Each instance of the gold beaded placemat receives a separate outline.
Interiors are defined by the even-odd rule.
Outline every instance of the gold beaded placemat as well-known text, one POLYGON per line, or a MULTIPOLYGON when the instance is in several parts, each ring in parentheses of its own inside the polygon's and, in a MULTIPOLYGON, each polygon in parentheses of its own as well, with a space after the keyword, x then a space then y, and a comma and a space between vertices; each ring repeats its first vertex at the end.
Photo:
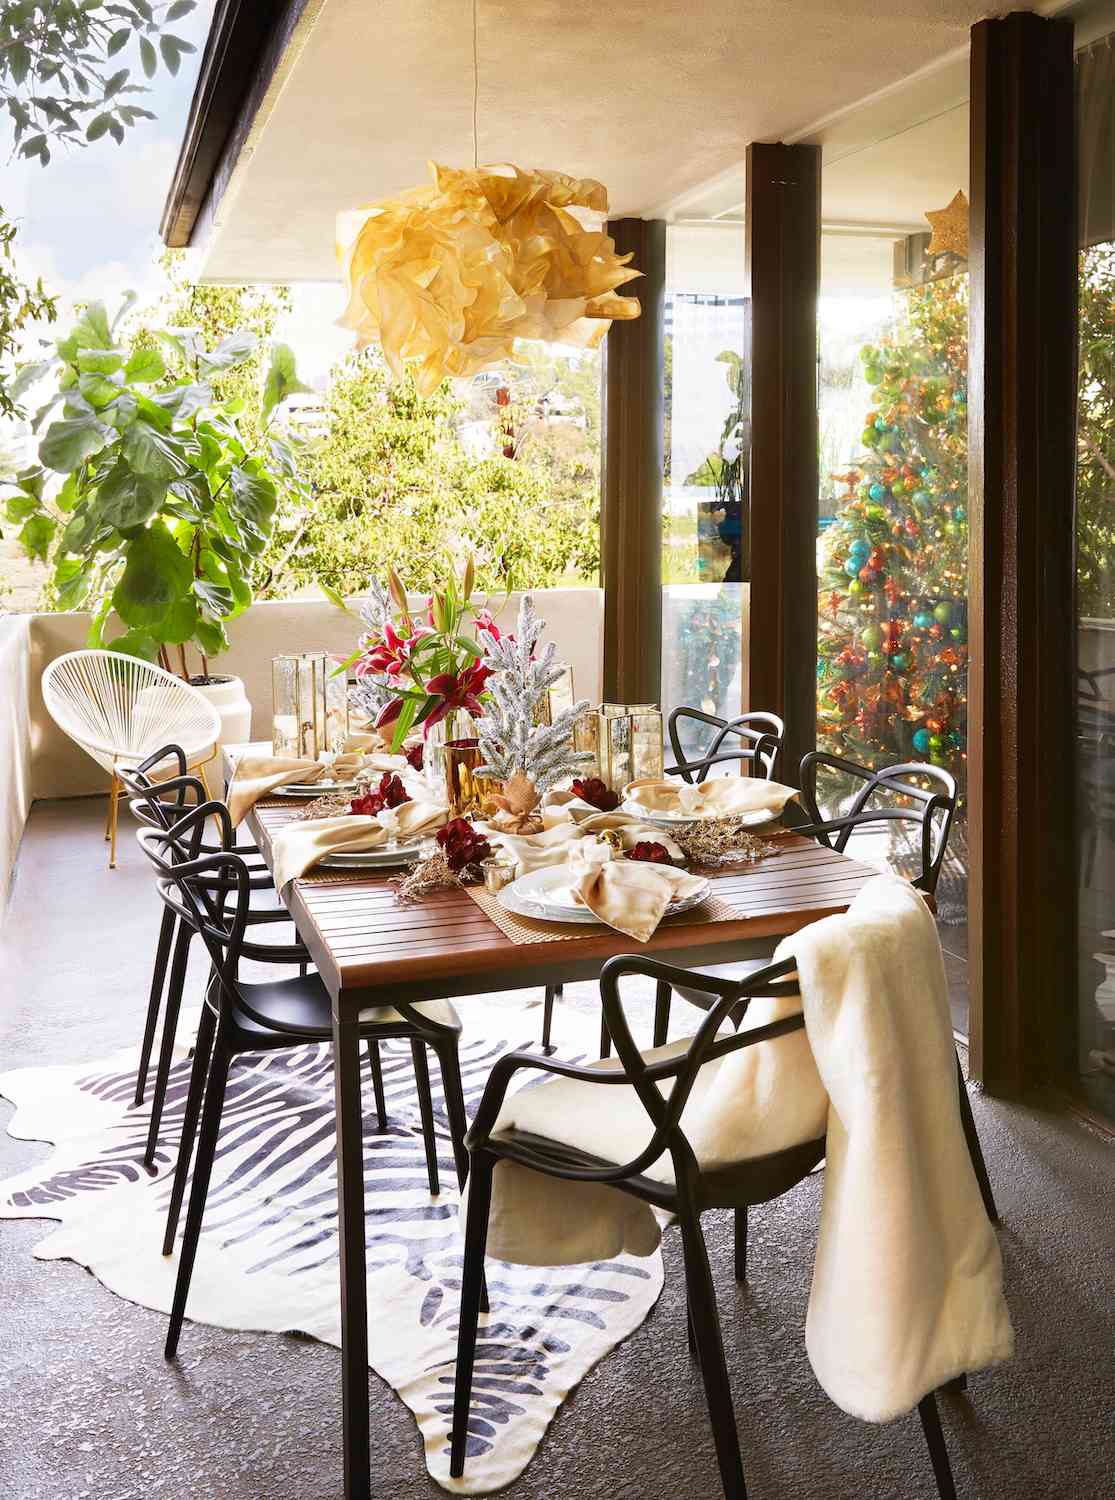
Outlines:
MULTIPOLYGON (((509 939, 518 944, 571 940, 600 935, 603 925, 565 924, 540 921, 508 912, 500 903, 497 895, 480 886, 468 886, 464 889, 473 901, 509 939)), ((739 920, 739 913, 717 896, 710 896, 703 902, 689 911, 664 919, 661 925, 665 927, 703 924, 739 920)))

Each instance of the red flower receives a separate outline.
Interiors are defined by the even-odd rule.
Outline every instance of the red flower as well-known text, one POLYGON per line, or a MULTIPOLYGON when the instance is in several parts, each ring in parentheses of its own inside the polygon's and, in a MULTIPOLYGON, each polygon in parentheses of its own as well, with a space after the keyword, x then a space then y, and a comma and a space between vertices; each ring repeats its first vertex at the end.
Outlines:
POLYGON ((627 859, 637 861, 659 863, 671 863, 668 850, 661 843, 648 841, 639 841, 624 855, 627 859))
POLYGON ((371 673, 385 674, 394 680, 402 676, 417 644, 425 637, 434 632, 425 627, 418 627, 412 636, 402 638, 391 624, 386 623, 382 639, 366 637, 362 643, 365 648, 365 654, 355 669, 358 677, 371 673))
POLYGON ((381 778, 377 790, 353 799, 350 805, 350 813, 361 815, 374 815, 387 808, 395 808, 412 800, 398 776, 386 771, 381 778))
POLYGON ((424 747, 421 742, 412 746, 404 752, 408 765, 414 770, 419 772, 423 770, 424 756, 424 747))
POLYGON ((444 852, 450 869, 458 873, 468 866, 491 856, 491 847, 487 839, 475 831, 465 818, 456 818, 447 823, 436 835, 437 842, 444 852))
POLYGON ((573 779, 572 790, 581 799, 601 811, 608 812, 615 810, 619 805, 620 800, 618 795, 607 787, 603 780, 598 777, 583 779, 573 779))
POLYGON ((426 685, 427 692, 440 699, 424 722, 424 735, 428 733, 431 727, 456 709, 464 709, 475 716, 482 716, 484 710, 480 697, 493 670, 477 661, 457 674, 441 673, 430 678, 426 685))
POLYGON ((493 618, 491 611, 486 608, 476 612, 474 619, 475 628, 479 632, 485 632, 496 642, 501 641, 501 633, 493 618))

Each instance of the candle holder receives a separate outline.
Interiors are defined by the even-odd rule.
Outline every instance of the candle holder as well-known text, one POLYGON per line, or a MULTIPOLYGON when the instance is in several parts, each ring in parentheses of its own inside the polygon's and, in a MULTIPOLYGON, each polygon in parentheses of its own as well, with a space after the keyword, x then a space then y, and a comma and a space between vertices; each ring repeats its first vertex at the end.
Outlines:
POLYGON ((273 709, 272 749, 275 756, 289 756, 316 760, 324 752, 343 753, 348 734, 347 682, 339 659, 324 652, 307 652, 276 656, 272 662, 273 709))
POLYGON ((664 771, 663 718, 657 704, 633 704, 603 703, 595 715, 586 716, 595 723, 599 776, 612 791, 619 792, 632 781, 649 778, 660 779, 664 771))
POLYGON ((450 818, 479 816, 487 800, 501 790, 502 783, 498 779, 477 775, 478 768, 485 762, 477 738, 447 740, 442 750, 445 773, 446 797, 450 818))

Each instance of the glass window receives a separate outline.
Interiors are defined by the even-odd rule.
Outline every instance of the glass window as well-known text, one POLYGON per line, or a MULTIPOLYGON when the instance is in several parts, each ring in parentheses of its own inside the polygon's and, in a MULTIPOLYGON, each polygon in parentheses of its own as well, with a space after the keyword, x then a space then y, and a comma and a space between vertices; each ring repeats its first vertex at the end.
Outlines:
POLYGON ((1079 868, 1078 1058, 1082 1091, 1092 1106, 1115 1119, 1115 54, 1102 42, 1078 56, 1081 249, 1079 264, 1079 379, 1077 425, 1077 580, 1078 598, 1077 753, 1079 868))
MULTIPOLYGON (((723 719, 741 713, 742 633, 746 609, 747 488, 749 463, 747 366, 745 356, 744 240, 741 222, 705 226, 670 226, 667 243, 667 289, 665 303, 665 463, 663 517, 663 626, 662 703, 664 714, 679 706, 696 707, 723 719)), ((694 727, 682 738, 686 756, 698 757, 708 738, 694 727)))
MULTIPOLYGON (((822 281, 819 314, 821 486, 818 546, 817 742, 820 749, 869 768, 911 762, 942 768, 955 777, 960 803, 937 893, 939 923, 953 981, 954 1023, 966 1032, 967 866, 964 809, 967 738, 967 271, 960 251, 930 252, 930 233, 849 224, 829 227, 822 237, 822 281)), ((918 833, 911 824, 889 823, 858 838, 853 853, 912 875, 920 869, 918 833)), ((849 804, 857 782, 831 772, 818 784, 830 815, 849 804)), ((844 196, 855 183, 855 171, 842 162, 844 196)), ((871 180, 867 160, 858 168, 871 180)), ((942 206, 930 199, 921 210, 942 206)))

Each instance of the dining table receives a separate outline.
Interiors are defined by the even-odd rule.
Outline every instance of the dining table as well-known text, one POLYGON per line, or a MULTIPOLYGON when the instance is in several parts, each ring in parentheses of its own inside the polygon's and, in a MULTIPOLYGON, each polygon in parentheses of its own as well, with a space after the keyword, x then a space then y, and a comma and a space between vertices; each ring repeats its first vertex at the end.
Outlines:
MULTIPOLYGON (((637 949, 693 967, 768 957, 778 940, 828 915, 843 912, 876 869, 803 836, 783 831, 769 841, 769 851, 757 862, 708 871, 719 910, 718 921, 701 920, 698 912, 669 919, 642 946, 615 930, 591 926, 559 941, 511 939, 463 889, 441 889, 411 904, 400 904, 387 874, 377 871, 312 871, 288 884, 280 895, 331 996, 335 1090, 341 1324, 344 1491, 347 1500, 364 1500, 371 1495, 363 1125, 358 1016, 368 1006, 446 999, 468 1002, 466 997, 595 979, 606 959, 637 949)), ((246 824, 268 867, 273 870, 275 835, 302 811, 295 802, 274 800, 257 802, 246 824)), ((467 1002, 461 1016, 467 1028, 467 1002)))

